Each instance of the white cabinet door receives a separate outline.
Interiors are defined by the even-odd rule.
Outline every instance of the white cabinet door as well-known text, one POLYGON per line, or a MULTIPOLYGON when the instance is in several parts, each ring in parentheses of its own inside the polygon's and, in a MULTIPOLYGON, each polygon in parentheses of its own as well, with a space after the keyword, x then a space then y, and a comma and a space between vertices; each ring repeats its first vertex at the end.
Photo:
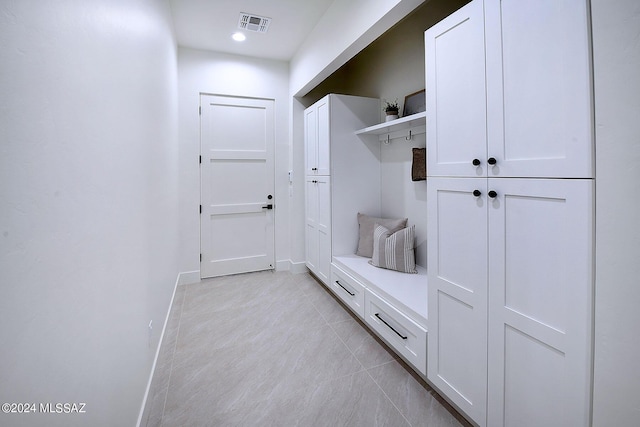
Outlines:
POLYGON ((329 284, 331 275, 331 260, 332 256, 331 241, 331 192, 330 177, 326 176, 315 177, 318 197, 318 220, 317 224, 318 238, 318 268, 316 272, 317 277, 322 280, 325 284, 329 284))
POLYGON ((593 146, 591 61, 588 0, 485 0, 488 145, 488 157, 497 158, 497 165, 489 168, 489 176, 526 177, 558 177, 593 178, 593 146))
POLYGON ((304 115, 305 139, 305 159, 306 175, 330 175, 330 122, 329 118, 330 114, 330 96, 323 98, 305 110, 304 115))
POLYGON ((477 0, 468 4, 426 31, 425 35, 427 136, 429 146, 427 160, 427 169, 430 176, 486 176, 487 172, 486 166, 487 153, 484 32, 483 2, 477 0), (479 165, 473 165, 475 159, 479 165))
POLYGON ((306 266, 321 280, 328 285, 331 274, 331 231, 330 202, 331 198, 330 189, 330 178, 327 176, 308 176, 306 179, 306 232, 305 236, 306 252, 306 266))
POLYGON ((489 378, 488 424, 494 426, 585 426, 589 425, 592 304, 593 183, 589 180, 489 179, 489 191, 495 191, 495 197, 489 200, 489 378))
POLYGON ((314 106, 307 108, 304 112, 304 121, 305 143, 305 175, 317 175, 317 155, 318 133, 318 113, 316 108, 314 106))
POLYGON ((313 272, 317 272, 319 255, 318 248, 319 244, 318 227, 318 188, 316 178, 312 176, 306 176, 305 209, 305 259, 307 267, 313 272))
POLYGON ((486 424, 487 354, 487 210, 486 179, 476 178, 429 178, 427 182, 428 248, 428 359, 427 377, 444 394, 478 424, 482 426, 486 424))
POLYGON ((317 111, 318 137, 317 142, 317 175, 330 175, 330 144, 331 134, 330 111, 331 104, 329 95, 316 103, 315 107, 317 111))

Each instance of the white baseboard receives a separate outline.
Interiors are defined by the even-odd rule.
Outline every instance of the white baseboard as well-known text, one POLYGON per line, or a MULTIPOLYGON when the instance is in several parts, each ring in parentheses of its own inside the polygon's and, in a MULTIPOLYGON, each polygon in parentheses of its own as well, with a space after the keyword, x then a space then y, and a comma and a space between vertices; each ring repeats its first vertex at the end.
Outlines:
POLYGON ((183 273, 179 273, 175 282, 173 291, 167 311, 155 354, 150 374, 139 414, 137 425, 139 427, 144 427, 142 423, 144 419, 146 427, 146 422, 149 415, 148 413, 147 402, 151 388, 154 375, 161 348, 169 318, 175 298, 177 287, 180 283, 180 280, 183 273))
POLYGON ((294 262, 290 260, 289 259, 289 263, 290 265, 289 270, 294 274, 306 273, 309 272, 305 262, 294 262))
MULTIPOLYGON (((307 273, 309 271, 306 266, 305 262, 294 262, 290 260, 282 260, 280 261, 276 261, 276 271, 289 271, 293 274, 307 273)), ((189 284, 197 283, 201 281, 200 270, 195 271, 183 272, 179 274, 178 279, 178 286, 189 284)))
POLYGON ((290 260, 279 260, 281 261, 276 261, 276 267, 275 271, 289 271, 290 269, 290 260))
POLYGON ((308 272, 305 262, 294 262, 291 260, 282 260, 276 262, 276 271, 289 271, 293 274, 305 273, 308 272))
POLYGON ((200 269, 195 271, 183 272, 179 274, 178 279, 178 285, 182 285, 196 283, 200 282, 201 279, 200 274, 200 269))

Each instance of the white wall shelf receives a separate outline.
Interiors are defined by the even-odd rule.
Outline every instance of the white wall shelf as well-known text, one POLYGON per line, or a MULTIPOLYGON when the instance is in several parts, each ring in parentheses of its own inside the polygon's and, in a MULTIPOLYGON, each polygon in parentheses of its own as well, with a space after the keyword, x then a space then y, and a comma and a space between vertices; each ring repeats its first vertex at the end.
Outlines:
POLYGON ((414 135, 420 134, 426 132, 426 112, 421 112, 391 121, 378 124, 356 131, 355 134, 359 136, 364 135, 378 135, 381 141, 388 141, 391 139, 403 137, 409 139, 414 135))

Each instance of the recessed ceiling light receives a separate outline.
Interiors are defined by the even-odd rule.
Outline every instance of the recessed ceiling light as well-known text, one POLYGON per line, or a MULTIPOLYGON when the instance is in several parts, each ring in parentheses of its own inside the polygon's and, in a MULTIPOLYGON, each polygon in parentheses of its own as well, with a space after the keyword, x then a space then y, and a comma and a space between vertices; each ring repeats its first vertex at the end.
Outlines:
POLYGON ((234 40, 240 42, 245 40, 246 38, 246 37, 243 33, 239 32, 237 32, 233 34, 232 37, 234 40))

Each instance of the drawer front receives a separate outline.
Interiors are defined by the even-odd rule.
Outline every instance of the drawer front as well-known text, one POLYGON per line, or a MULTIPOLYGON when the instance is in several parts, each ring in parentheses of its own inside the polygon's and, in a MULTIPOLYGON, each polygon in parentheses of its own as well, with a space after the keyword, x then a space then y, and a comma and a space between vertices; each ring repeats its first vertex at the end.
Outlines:
POLYGON ((332 273, 331 277, 330 288, 334 293, 337 296, 361 318, 364 318, 364 299, 365 289, 363 285, 339 268, 332 264, 332 273))
POLYGON ((382 337, 400 354, 420 372, 426 376, 426 369, 427 331, 399 311, 381 298, 369 290, 366 290, 365 297, 365 322, 382 337))

